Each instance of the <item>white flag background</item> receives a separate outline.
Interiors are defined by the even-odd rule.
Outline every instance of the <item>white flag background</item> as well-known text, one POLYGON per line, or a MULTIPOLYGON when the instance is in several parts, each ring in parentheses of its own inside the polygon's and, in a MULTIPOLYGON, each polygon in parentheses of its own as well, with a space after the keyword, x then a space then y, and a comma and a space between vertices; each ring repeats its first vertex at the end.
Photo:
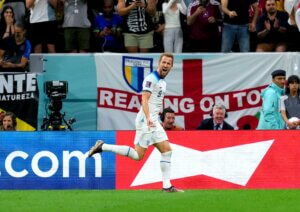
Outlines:
MULTIPOLYGON (((283 69, 287 71, 287 76, 294 74, 299 75, 300 59, 300 53, 256 53, 224 54, 221 53, 217 54, 174 54, 174 65, 172 70, 166 78, 167 86, 167 91, 164 102, 164 107, 171 107, 176 113, 176 123, 188 129, 195 129, 200 123, 202 119, 209 117, 210 112, 213 104, 220 102, 227 106, 228 116, 227 121, 237 129, 248 128, 255 129, 257 122, 257 116, 261 106, 260 92, 271 82, 271 72, 277 69, 283 69)), ((152 71, 157 69, 158 62, 160 54, 95 54, 95 60, 97 72, 98 101, 97 122, 97 130, 131 130, 135 129, 134 123, 136 114, 140 106, 141 88, 141 84, 145 76, 152 71)))

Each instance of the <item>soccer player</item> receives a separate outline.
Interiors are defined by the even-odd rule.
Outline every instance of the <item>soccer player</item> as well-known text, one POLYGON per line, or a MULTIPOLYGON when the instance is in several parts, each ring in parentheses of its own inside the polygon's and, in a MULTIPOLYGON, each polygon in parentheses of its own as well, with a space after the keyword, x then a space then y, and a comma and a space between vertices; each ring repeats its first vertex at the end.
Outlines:
POLYGON ((162 174, 163 192, 183 192, 183 190, 176 189, 170 182, 171 164, 172 149, 171 148, 165 131, 159 122, 159 112, 161 112, 164 95, 166 91, 166 83, 164 79, 168 74, 173 66, 173 55, 168 53, 163 53, 160 57, 157 71, 151 73, 143 80, 142 102, 142 106, 136 117, 136 133, 134 142, 135 146, 134 149, 128 146, 120 145, 114 145, 106 144, 100 140, 89 150, 89 158, 96 153, 108 151, 131 158, 138 161, 142 159, 149 145, 155 146, 161 153, 160 165, 162 174))

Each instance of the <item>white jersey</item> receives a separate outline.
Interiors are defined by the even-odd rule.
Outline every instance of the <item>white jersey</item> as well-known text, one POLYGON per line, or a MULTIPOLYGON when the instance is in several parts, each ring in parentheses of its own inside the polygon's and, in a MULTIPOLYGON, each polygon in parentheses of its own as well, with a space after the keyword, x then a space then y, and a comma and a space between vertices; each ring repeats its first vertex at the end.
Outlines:
MULTIPOLYGON (((151 73, 144 79, 143 84, 143 92, 150 92, 151 94, 148 103, 149 107, 150 117, 153 122, 158 122, 159 118, 159 112, 161 112, 162 108, 163 99, 166 91, 166 83, 164 79, 160 78, 160 77, 157 71, 155 71, 151 73)), ((143 108, 141 106, 140 110, 137 115, 136 122, 136 127, 137 129, 147 125, 145 115, 143 111, 143 108)))

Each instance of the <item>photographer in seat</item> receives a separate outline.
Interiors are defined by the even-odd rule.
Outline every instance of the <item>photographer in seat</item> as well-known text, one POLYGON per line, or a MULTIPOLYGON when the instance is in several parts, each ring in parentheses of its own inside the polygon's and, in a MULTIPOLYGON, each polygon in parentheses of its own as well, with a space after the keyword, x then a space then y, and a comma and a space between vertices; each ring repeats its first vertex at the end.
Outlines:
POLYGON ((169 107, 168 108, 164 108, 160 116, 161 123, 164 129, 166 130, 179 131, 183 130, 185 129, 177 125, 175 125, 175 114, 174 110, 169 107))

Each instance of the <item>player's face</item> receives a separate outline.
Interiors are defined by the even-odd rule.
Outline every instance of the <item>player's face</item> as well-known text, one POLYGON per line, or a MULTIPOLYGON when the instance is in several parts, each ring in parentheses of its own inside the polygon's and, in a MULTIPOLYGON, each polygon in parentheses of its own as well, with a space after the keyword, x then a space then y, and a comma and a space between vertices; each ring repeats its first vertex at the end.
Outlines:
POLYGON ((273 78, 273 82, 278 86, 281 88, 284 88, 285 82, 285 76, 277 76, 273 78))
POLYGON ((159 64, 158 71, 161 78, 165 78, 171 69, 173 65, 173 59, 170 57, 163 56, 160 61, 159 64))
POLYGON ((166 113, 165 116, 164 123, 165 127, 169 129, 173 127, 175 120, 175 114, 173 113, 166 113))
POLYGON ((2 121, 4 129, 8 131, 12 130, 13 129, 13 125, 12 118, 9 116, 5 116, 2 121))
POLYGON ((222 109, 217 109, 219 108, 215 109, 214 113, 213 114, 213 118, 216 123, 219 124, 223 123, 225 116, 225 111, 222 109))

